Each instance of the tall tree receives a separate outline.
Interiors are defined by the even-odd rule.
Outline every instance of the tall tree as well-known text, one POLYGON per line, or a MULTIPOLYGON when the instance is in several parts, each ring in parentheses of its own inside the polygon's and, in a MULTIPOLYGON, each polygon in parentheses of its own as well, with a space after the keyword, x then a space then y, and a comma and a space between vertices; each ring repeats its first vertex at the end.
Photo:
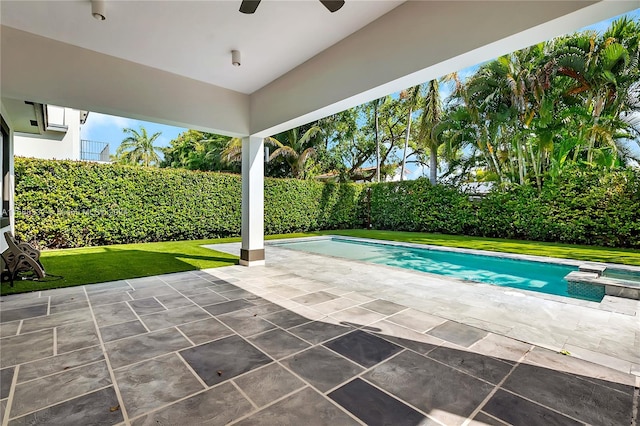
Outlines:
POLYGON ((287 164, 291 177, 302 179, 307 177, 307 168, 308 160, 317 152, 314 143, 317 135, 321 132, 321 128, 317 126, 312 126, 306 130, 302 136, 299 135, 299 129, 295 128, 276 136, 279 138, 269 137, 265 138, 265 144, 270 145, 276 149, 269 155, 269 162, 280 159, 287 164))
POLYGON ((139 131, 129 128, 124 128, 122 132, 128 135, 121 143, 116 152, 115 157, 117 162, 128 164, 140 164, 146 166, 157 166, 160 162, 160 158, 158 154, 161 148, 154 146, 154 143, 161 134, 161 131, 149 136, 145 128, 141 125, 139 131))

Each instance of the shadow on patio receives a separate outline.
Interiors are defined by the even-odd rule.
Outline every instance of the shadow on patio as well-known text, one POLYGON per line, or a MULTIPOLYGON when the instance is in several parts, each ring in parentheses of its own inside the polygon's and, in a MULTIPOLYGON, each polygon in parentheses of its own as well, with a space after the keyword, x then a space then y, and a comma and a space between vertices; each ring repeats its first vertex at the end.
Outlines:
MULTIPOLYGON (((303 424, 316 425, 379 424, 408 425, 441 424, 572 424, 619 425, 637 422, 639 397, 634 376, 379 299, 364 298, 356 293, 339 295, 326 291, 299 290, 286 297, 260 297, 234 284, 239 281, 215 270, 210 273, 197 271, 2 297, 1 303, 0 412, 4 424, 130 424, 135 425, 170 424, 303 424)), ((287 277, 287 285, 295 289, 295 281, 287 277)))

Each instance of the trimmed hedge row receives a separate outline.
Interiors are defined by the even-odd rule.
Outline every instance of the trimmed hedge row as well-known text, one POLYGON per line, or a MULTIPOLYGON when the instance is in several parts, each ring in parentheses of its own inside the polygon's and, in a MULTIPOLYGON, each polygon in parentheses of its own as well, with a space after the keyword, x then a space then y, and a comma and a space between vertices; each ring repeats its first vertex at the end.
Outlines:
POLYGON ((385 183, 372 186, 371 211, 374 228, 394 230, 431 232, 514 239, 616 247, 640 248, 640 170, 628 169, 606 173, 600 170, 575 168, 566 171, 558 182, 545 184, 540 192, 532 186, 519 186, 506 191, 495 190, 478 202, 469 201, 469 197, 454 188, 439 185, 434 187, 425 179, 399 183, 385 183))
MULTIPOLYGON (((620 247, 640 248, 640 171, 628 169, 604 174, 597 170, 570 169, 555 184, 547 183, 540 192, 529 186, 516 187, 508 191, 494 191, 480 201, 473 202, 457 189, 441 185, 433 186, 425 179, 396 183, 362 184, 330 184, 292 179, 265 179, 265 233, 270 234, 331 229, 360 228, 369 222, 376 229, 432 232, 620 247)), ((158 169, 129 166, 15 158, 16 184, 16 229, 18 238, 49 248, 60 248, 125 243, 226 237, 240 235, 241 180, 237 175, 169 169, 158 169)))
MULTIPOLYGON (((16 191, 15 200, 16 233, 19 239, 33 242, 40 247, 63 248, 122 243, 214 238, 240 235, 241 213, 241 181, 239 175, 118 165, 15 158, 16 191)), ((269 234, 324 229, 359 227, 361 185, 324 185, 318 182, 282 179, 265 179, 265 232, 269 234)))

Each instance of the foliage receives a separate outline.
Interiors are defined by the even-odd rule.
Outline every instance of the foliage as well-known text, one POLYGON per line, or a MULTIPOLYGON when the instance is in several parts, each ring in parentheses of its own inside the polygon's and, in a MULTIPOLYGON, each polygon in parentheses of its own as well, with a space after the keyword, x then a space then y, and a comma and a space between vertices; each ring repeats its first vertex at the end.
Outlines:
MULTIPOLYGON (((125 243, 216 238, 240 235, 241 180, 238 175, 167 169, 144 168, 112 164, 101 164, 15 158, 16 186, 15 205, 16 233, 19 239, 33 242, 40 247, 63 248, 125 243)), ((280 233, 304 230, 359 226, 359 197, 362 189, 356 185, 327 185, 314 181, 265 179, 265 229, 267 233, 280 233)))
POLYGON ((221 136, 210 133, 188 130, 170 142, 170 146, 162 149, 164 157, 160 167, 182 168, 191 170, 212 171, 220 171, 239 172, 239 165, 233 162, 228 161, 224 153, 230 141, 229 137, 221 136))
POLYGON ((118 163, 122 164, 150 166, 157 166, 160 162, 160 158, 157 152, 161 149, 154 146, 154 142, 161 135, 161 131, 149 136, 145 128, 140 125, 140 132, 130 128, 124 128, 122 132, 128 135, 121 143, 116 152, 114 159, 118 163))

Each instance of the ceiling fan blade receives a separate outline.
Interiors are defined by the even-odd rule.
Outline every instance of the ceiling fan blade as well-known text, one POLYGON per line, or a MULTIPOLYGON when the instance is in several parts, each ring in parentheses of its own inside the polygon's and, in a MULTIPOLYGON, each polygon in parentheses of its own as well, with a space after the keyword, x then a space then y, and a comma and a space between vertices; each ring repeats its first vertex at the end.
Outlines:
POLYGON ((338 11, 345 4, 345 0, 320 0, 320 1, 331 13, 338 11))
POLYGON ((253 14, 256 10, 261 0, 243 0, 240 7, 239 11, 246 14, 253 14))

